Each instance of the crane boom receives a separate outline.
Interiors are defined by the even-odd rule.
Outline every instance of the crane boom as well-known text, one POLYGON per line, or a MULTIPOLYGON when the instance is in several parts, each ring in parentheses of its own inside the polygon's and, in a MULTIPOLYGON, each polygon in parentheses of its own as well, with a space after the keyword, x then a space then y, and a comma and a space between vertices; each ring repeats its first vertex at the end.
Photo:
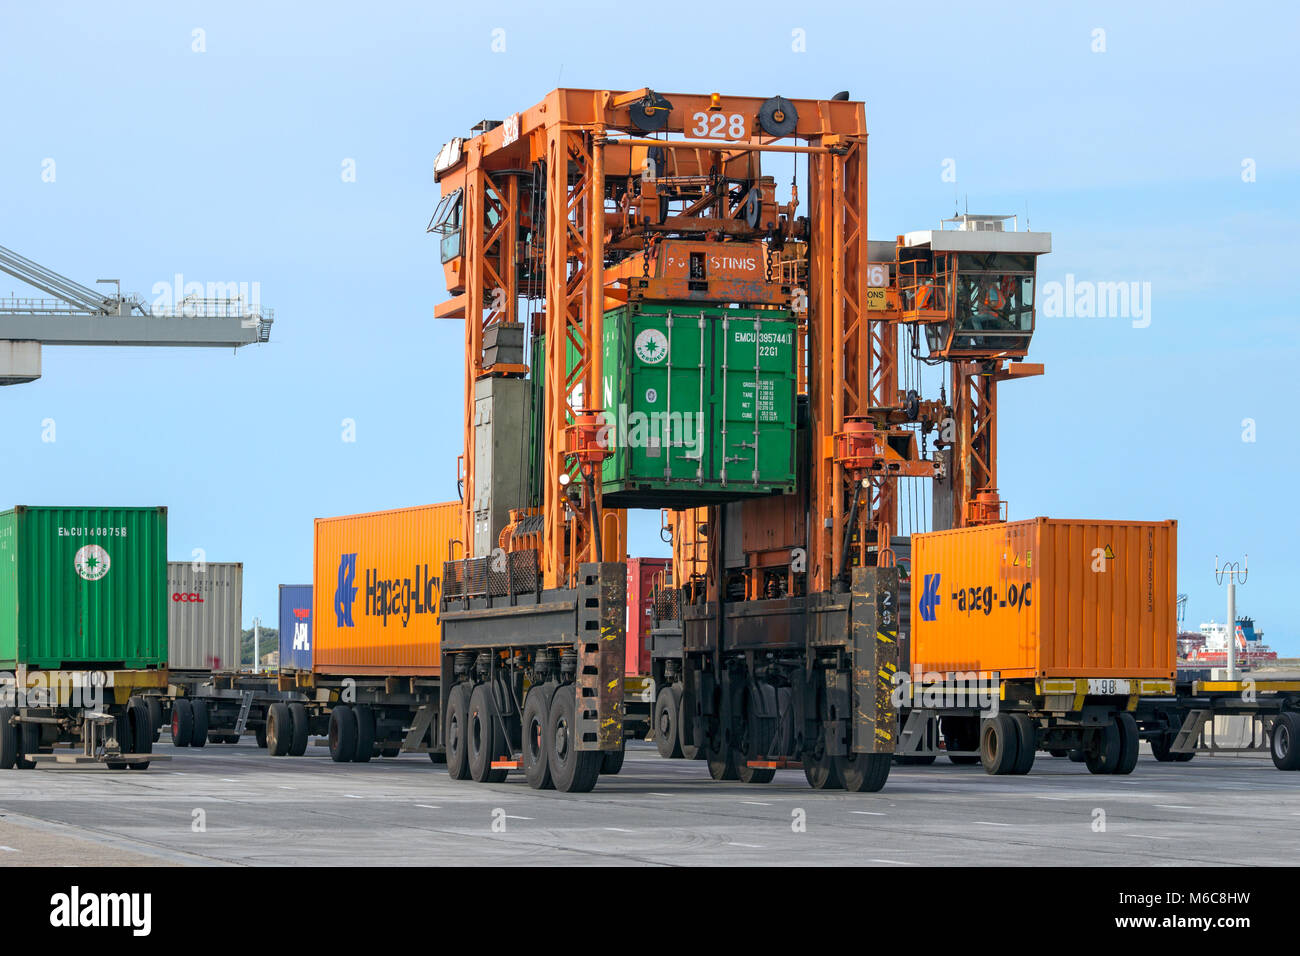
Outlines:
POLYGON ((268 341, 274 312, 240 298, 184 298, 173 312, 157 312, 136 296, 100 293, 0 245, 0 270, 55 298, 0 298, 0 385, 26 383, 40 377, 40 346, 236 347, 268 341))

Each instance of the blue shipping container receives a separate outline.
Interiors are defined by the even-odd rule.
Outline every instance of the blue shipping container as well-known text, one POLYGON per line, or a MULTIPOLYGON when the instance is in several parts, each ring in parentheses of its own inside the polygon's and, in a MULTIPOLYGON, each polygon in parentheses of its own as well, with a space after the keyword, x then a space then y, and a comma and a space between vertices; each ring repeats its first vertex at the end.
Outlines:
POLYGON ((311 671, 313 658, 312 585, 280 585, 279 622, 279 641, 280 667, 281 671, 296 670, 311 671))

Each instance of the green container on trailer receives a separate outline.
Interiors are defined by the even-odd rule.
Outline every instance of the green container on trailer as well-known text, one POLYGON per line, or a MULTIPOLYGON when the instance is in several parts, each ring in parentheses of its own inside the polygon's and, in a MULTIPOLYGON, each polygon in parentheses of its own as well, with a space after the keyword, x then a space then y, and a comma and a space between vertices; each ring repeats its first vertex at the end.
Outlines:
POLYGON ((638 302, 606 312, 604 324, 604 406, 610 455, 603 464, 602 485, 605 504, 618 507, 682 507, 777 493, 794 493, 796 476, 796 320, 785 310, 709 307, 694 303, 638 302))
POLYGON ((122 508, 19 506, 0 514, 0 669, 142 669, 166 667, 168 645, 167 534, 166 507, 122 508))

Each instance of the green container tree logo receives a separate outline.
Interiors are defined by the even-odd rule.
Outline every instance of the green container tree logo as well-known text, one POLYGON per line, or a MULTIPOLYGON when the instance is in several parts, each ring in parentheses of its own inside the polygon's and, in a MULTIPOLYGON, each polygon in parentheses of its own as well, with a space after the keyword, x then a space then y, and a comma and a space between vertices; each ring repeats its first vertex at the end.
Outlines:
POLYGON ((102 579, 109 571, 111 563, 109 555, 104 548, 97 544, 85 545, 77 551, 74 560, 74 566, 78 575, 86 581, 96 581, 102 579))
POLYGON ((656 365, 664 361, 668 352, 668 343, 667 338, 663 332, 657 329, 645 329, 638 334, 634 343, 634 351, 638 358, 645 364, 656 365))

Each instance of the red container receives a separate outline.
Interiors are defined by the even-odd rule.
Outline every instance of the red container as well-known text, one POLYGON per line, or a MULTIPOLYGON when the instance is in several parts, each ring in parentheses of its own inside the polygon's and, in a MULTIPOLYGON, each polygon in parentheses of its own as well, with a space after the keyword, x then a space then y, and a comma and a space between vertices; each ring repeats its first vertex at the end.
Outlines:
POLYGON ((671 558, 628 558, 626 649, 625 674, 629 677, 638 675, 647 676, 651 673, 649 630, 652 624, 653 596, 656 578, 670 566, 671 558))

